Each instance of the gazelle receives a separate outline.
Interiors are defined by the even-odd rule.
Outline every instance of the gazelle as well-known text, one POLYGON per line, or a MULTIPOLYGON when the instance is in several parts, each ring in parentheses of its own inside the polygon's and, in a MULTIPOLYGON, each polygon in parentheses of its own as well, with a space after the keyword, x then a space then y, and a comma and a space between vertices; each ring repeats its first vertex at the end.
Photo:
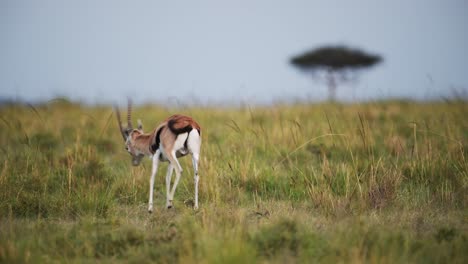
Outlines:
POLYGON ((153 193, 155 177, 158 169, 159 162, 169 161, 166 177, 166 205, 168 209, 172 208, 174 195, 176 189, 182 173, 182 168, 177 158, 182 157, 190 153, 192 157, 192 161, 194 170, 194 181, 195 193, 194 208, 198 209, 198 184, 199 180, 198 169, 198 165, 201 142, 201 127, 190 117, 182 115, 174 115, 169 117, 158 126, 150 133, 144 133, 140 119, 138 122, 138 127, 134 130, 131 119, 131 114, 132 106, 129 99, 127 113, 127 127, 123 129, 119 110, 117 106, 115 108, 120 131, 125 142, 126 150, 132 155, 132 164, 137 167, 144 156, 149 156, 152 160, 152 169, 150 181, 150 185, 148 211, 152 214, 153 208, 153 193), (171 190, 171 181, 173 170, 176 172, 176 177, 171 190))

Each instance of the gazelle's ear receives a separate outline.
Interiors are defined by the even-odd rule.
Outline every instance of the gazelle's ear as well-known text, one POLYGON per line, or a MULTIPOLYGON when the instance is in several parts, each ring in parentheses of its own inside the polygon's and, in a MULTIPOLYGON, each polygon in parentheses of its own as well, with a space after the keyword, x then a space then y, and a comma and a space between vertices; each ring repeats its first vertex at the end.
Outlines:
POLYGON ((140 119, 138 119, 138 130, 142 130, 143 128, 143 127, 142 123, 140 119))

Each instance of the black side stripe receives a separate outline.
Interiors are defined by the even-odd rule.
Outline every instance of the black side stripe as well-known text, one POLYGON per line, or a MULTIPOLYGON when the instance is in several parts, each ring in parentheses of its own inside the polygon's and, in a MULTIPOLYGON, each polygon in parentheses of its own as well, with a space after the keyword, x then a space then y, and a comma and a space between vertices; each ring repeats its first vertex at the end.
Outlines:
POLYGON ((184 148, 186 149, 189 147, 187 145, 190 134, 188 134, 186 139, 184 143, 184 148))
POLYGON ((162 129, 165 127, 161 127, 156 133, 155 138, 155 143, 151 145, 151 152, 154 154, 157 150, 158 148, 159 150, 160 142, 160 135, 162 131, 162 129))

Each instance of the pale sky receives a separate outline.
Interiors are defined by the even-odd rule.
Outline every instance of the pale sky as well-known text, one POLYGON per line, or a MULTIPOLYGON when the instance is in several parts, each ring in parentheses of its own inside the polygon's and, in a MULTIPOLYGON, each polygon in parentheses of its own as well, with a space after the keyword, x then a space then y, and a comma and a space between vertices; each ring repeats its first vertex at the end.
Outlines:
POLYGON ((237 103, 241 102, 262 103, 293 99, 324 100, 327 95, 327 87, 289 65, 290 58, 307 50, 328 44, 342 44, 384 56, 384 63, 360 74, 360 81, 352 85, 338 87, 337 98, 347 101, 400 97, 428 99, 452 95, 454 89, 468 91, 468 0, 403 0, 381 1, 372 0, 350 1, 279 1, 272 0, 198 1, 122 1, 110 0, 74 1, 52 0, 40 1, 0 0, 0 98, 15 98, 30 101, 47 100, 60 96, 92 103, 110 103, 123 101, 129 96, 137 102, 237 103))

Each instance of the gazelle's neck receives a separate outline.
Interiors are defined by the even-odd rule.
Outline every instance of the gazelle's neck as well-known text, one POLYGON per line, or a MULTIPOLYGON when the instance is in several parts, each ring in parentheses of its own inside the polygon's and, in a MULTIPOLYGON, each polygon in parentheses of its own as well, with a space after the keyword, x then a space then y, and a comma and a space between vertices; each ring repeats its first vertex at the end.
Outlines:
POLYGON ((150 152, 150 147, 152 143, 153 135, 153 133, 144 133, 136 135, 132 138, 132 143, 133 147, 141 153, 147 156, 151 156, 153 153, 150 152))

